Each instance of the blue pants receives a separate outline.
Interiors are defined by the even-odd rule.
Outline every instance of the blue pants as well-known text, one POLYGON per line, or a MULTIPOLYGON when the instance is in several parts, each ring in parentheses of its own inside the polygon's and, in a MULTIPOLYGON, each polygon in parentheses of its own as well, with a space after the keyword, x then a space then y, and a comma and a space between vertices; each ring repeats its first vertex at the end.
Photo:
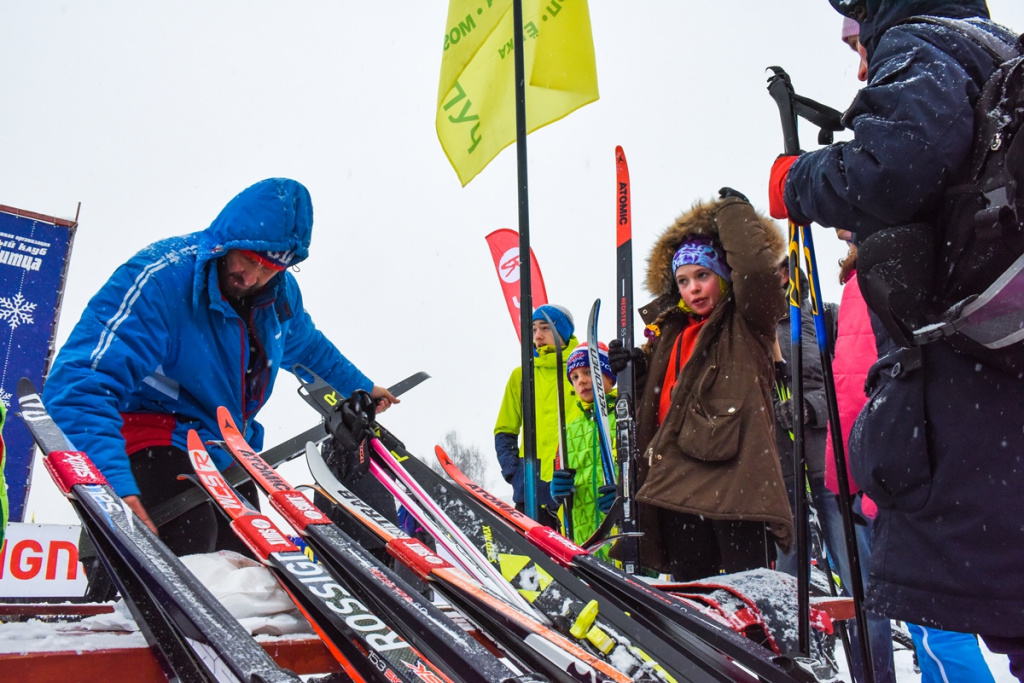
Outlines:
MULTIPOLYGON (((826 547, 833 570, 839 574, 843 588, 842 594, 850 598, 852 577, 846 550, 845 537, 838 497, 825 487, 823 474, 809 476, 812 500, 818 513, 826 547)), ((872 662, 876 683, 896 683, 890 619, 873 613, 868 613, 867 625, 872 662)), ((859 629, 855 619, 848 623, 852 656, 850 671, 854 681, 866 681, 860 650, 859 629)), ((855 525, 862 580, 865 586, 868 579, 867 572, 870 556, 871 525, 859 524, 855 525)), ((789 554, 780 556, 776 566, 778 570, 795 576, 797 568, 794 548, 789 554)), ((793 504, 792 479, 787 482, 791 505, 793 504)))
POLYGON ((921 671, 921 683, 994 683, 994 678, 980 650, 976 635, 942 630, 908 623, 907 625, 914 642, 921 671))

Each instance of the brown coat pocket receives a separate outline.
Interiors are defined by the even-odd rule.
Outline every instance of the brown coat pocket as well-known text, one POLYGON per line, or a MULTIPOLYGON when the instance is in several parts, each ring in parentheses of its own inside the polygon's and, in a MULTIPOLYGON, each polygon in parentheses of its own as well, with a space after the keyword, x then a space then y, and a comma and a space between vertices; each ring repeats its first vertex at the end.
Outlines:
POLYGON ((682 424, 677 441, 679 448, 686 454, 694 458, 705 461, 725 461, 735 458, 739 451, 741 424, 741 403, 740 399, 714 398, 701 402, 695 400, 691 405, 682 424))

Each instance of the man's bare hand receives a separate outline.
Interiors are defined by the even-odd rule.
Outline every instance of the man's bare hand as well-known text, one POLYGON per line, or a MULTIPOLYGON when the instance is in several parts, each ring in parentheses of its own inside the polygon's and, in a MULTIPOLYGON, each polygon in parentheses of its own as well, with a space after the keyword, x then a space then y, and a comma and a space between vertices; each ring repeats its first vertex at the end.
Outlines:
POLYGON ((387 410, 393 404, 400 403, 400 400, 390 392, 387 388, 375 385, 370 393, 371 398, 375 399, 376 407, 376 413, 381 413, 387 410))
POLYGON ((141 502, 139 496, 134 495, 121 498, 132 510, 139 519, 155 534, 159 535, 158 531, 141 502))

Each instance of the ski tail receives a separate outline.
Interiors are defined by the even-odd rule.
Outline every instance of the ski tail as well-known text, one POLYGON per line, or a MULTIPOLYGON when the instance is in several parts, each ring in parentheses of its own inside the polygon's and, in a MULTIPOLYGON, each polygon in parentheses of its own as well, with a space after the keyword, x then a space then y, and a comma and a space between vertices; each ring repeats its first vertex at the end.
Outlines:
POLYGON ((134 514, 116 494, 86 454, 76 451, 47 412, 31 381, 23 378, 18 385, 21 415, 44 455, 44 465, 63 494, 68 498, 97 549, 101 559, 155 654, 164 672, 171 680, 232 682, 254 680, 297 683, 299 677, 280 668, 239 623, 134 514))
POLYGON ((227 410, 223 407, 218 410, 218 421, 227 449, 267 494, 273 506, 300 534, 320 559, 357 599, 376 608, 392 628, 396 629, 414 646, 426 655, 415 666, 407 664, 410 668, 436 673, 439 680, 469 683, 512 680, 511 671, 477 642, 466 635, 431 603, 422 601, 406 582, 381 565, 361 547, 346 535, 305 497, 264 462, 244 440, 227 410))

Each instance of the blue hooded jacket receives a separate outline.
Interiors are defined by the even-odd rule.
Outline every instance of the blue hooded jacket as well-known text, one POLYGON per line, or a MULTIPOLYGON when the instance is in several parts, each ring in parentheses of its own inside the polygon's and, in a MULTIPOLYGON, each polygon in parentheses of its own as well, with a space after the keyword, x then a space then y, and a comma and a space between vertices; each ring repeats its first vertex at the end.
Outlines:
MULTIPOLYGON (((954 18, 989 18, 985 0, 866 0, 867 17, 861 24, 860 38, 868 53, 868 85, 860 91, 844 116, 844 124, 853 130, 856 138, 801 155, 788 172, 784 200, 793 221, 853 230, 859 243, 878 230, 929 220, 942 194, 967 159, 973 135, 973 110, 982 86, 994 67, 992 58, 965 35, 942 27, 920 23, 896 25, 907 18, 924 14, 954 18)), ((1012 43, 1016 36, 989 21, 981 21, 979 26, 1012 43)))
MULTIPOLYGON (((215 416, 218 405, 226 406, 254 449, 262 448, 263 427, 253 420, 271 393, 278 370, 301 362, 345 394, 360 389, 369 391, 373 385, 315 326, 303 306, 299 286, 290 271, 279 272, 253 299, 249 320, 243 320, 220 291, 217 260, 234 248, 271 253, 294 265, 307 257, 313 219, 311 200, 307 188, 293 180, 277 178, 257 182, 230 201, 206 230, 153 243, 120 267, 94 296, 59 353, 44 389, 43 401, 76 448, 90 455, 119 496, 137 495, 139 491, 131 471, 128 455, 142 448, 163 445, 185 449, 187 430, 195 428, 204 440, 220 438, 215 416), (266 357, 266 367, 245 382, 251 352, 248 328, 252 327, 266 357)), ((216 448, 211 455, 221 470, 233 462, 228 454, 216 448)))

